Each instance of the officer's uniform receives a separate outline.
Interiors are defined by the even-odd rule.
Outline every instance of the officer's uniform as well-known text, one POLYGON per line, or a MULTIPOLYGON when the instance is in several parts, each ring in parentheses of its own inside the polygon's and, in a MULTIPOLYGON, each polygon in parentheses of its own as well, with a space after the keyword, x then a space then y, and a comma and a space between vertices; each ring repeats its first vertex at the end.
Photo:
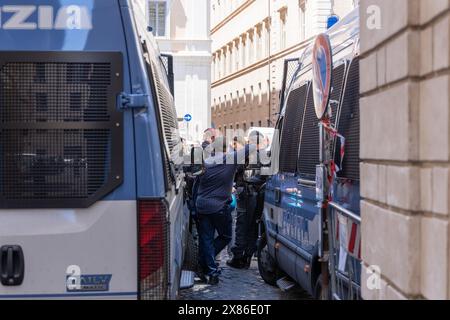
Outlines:
POLYGON ((231 250, 233 254, 233 259, 229 261, 229 265, 240 268, 248 267, 250 263, 251 258, 256 251, 256 245, 258 233, 257 221, 261 216, 263 210, 264 200, 264 190, 261 190, 266 180, 265 177, 258 175, 246 178, 244 169, 241 169, 237 172, 235 182, 236 184, 237 212, 235 238, 235 242, 231 250))

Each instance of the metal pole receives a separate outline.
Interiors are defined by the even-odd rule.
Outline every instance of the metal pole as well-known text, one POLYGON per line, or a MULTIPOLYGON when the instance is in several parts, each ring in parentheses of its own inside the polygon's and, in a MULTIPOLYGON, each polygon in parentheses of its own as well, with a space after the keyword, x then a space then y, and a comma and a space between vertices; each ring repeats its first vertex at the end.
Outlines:
MULTIPOLYGON (((331 299, 334 300, 334 298, 337 292, 336 284, 336 280, 335 267, 336 269, 335 260, 335 252, 334 233, 336 229, 336 224, 333 224, 332 215, 332 209, 331 211, 328 207, 327 214, 329 224, 328 226, 330 231, 332 231, 331 234, 328 234, 329 252, 329 266, 330 270, 331 290, 331 299)), ((336 220, 335 223, 337 222, 336 220)))
MULTIPOLYGON (((328 210, 328 199, 329 191, 331 187, 327 178, 327 174, 325 174, 324 184, 324 194, 325 196, 322 202, 321 209, 321 228, 320 232, 321 238, 320 246, 321 250, 320 259, 321 267, 322 285, 321 300, 328 300, 329 298, 328 291, 329 293, 329 265, 328 267, 329 259, 329 238, 328 231, 329 227, 328 210)), ((331 144, 330 137, 321 121, 319 122, 320 134, 320 162, 325 165, 325 168, 328 169, 330 164, 331 158, 330 150, 331 144)))
POLYGON ((268 42, 268 76, 269 82, 268 89, 269 91, 267 97, 268 95, 269 110, 268 114, 269 118, 269 127, 272 126, 272 83, 271 62, 271 53, 272 39, 271 35, 272 31, 271 18, 271 1, 273 0, 267 0, 268 8, 268 19, 267 23, 268 31, 268 41, 265 42, 267 43, 268 42))

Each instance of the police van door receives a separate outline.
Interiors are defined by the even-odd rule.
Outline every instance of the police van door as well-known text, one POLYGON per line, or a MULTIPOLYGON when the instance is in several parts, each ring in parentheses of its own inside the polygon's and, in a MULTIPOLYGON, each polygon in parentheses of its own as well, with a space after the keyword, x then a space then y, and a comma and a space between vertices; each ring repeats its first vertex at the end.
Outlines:
POLYGON ((0 299, 16 298, 137 298, 137 232, 133 126, 131 113, 118 111, 116 97, 123 91, 131 92, 128 58, 120 1, 103 0, 46 1, 26 0, 9 1, 0 0, 1 23, 0 38, 0 299))

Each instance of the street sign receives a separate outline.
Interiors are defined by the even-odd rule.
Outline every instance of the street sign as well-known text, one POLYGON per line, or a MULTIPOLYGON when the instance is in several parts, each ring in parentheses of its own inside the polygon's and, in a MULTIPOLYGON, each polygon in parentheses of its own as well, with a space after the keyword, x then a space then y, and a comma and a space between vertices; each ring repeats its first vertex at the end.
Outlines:
POLYGON ((316 115, 319 120, 323 119, 327 111, 329 101, 331 92, 333 63, 332 58, 332 50, 329 37, 327 34, 321 34, 316 38, 313 50, 313 60, 312 64, 313 68, 313 90, 314 104, 316 115))
POLYGON ((184 119, 187 123, 188 122, 192 121, 192 115, 188 114, 187 113, 184 117, 184 119))
POLYGON ((336 15, 332 15, 328 17, 327 22, 327 29, 329 29, 334 26, 338 21, 339 23, 339 17, 336 15))

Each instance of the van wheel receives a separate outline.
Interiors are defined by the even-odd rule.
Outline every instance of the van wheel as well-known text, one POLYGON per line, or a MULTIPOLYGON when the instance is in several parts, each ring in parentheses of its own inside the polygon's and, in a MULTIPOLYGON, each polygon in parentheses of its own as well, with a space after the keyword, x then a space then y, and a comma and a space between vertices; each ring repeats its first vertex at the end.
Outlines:
POLYGON ((257 251, 258 265, 259 272, 263 280, 269 285, 276 286, 276 283, 279 278, 279 269, 275 260, 270 256, 268 248, 266 238, 261 239, 261 243, 257 251))
MULTIPOLYGON (((318 300, 322 300, 323 284, 322 275, 320 275, 317 280, 315 285, 314 294, 314 298, 318 300)), ((327 296, 327 299, 325 300, 331 300, 331 289, 330 285, 332 284, 329 284, 327 296)))
POLYGON ((198 252, 199 250, 198 245, 191 232, 189 232, 187 238, 186 251, 184 260, 183 267, 182 269, 188 271, 197 271, 198 261, 198 252))

